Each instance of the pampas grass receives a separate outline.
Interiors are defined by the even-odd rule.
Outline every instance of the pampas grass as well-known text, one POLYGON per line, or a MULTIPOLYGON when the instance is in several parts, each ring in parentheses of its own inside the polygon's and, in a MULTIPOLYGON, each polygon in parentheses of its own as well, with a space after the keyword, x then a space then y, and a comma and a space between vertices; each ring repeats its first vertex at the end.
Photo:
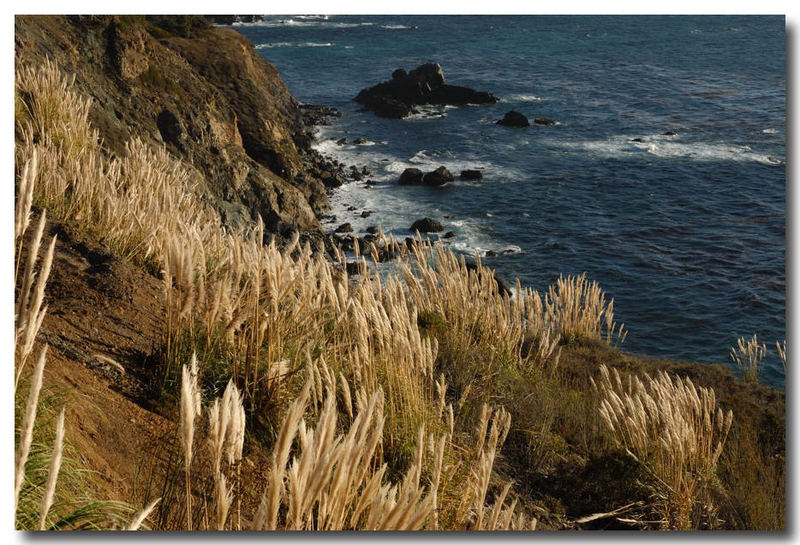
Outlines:
POLYGON ((48 477, 45 487, 45 491, 41 506, 40 513, 39 530, 46 530, 46 519, 54 498, 56 484, 61 465, 64 435, 64 419, 65 413, 62 408, 56 427, 56 436, 48 472, 48 477))
POLYGON ((715 480, 715 470, 733 420, 732 410, 725 412, 717 406, 714 390, 695 386, 689 378, 674 378, 660 371, 653 378, 646 374, 643 378, 628 376, 625 382, 616 369, 610 370, 602 365, 598 382, 591 381, 600 398, 599 414, 613 441, 630 455, 651 470, 659 497, 656 501, 663 516, 662 527, 673 529, 685 529, 696 528, 698 518, 713 519, 715 510, 709 490, 715 480))
POLYGON ((757 382, 759 374, 761 362, 766 356, 766 345, 758 343, 757 335, 753 335, 749 340, 741 336, 737 341, 737 345, 731 349, 730 356, 741 372, 743 377, 750 382, 757 382))

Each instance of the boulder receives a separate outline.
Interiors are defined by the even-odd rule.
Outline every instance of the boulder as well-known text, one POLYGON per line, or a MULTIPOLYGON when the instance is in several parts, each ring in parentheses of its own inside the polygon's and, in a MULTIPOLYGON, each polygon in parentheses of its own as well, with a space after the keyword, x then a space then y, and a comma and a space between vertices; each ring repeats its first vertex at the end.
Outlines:
POLYGON ((673 131, 669 130, 671 131, 666 131, 661 134, 664 136, 677 136, 677 132, 673 131))
POLYGON ((410 228, 411 231, 419 231, 420 233, 437 232, 441 232, 443 229, 441 223, 433 219, 425 217, 414 222, 410 228))
POLYGON ((456 236, 454 232, 452 231, 447 231, 443 236, 443 238, 450 239, 448 238, 453 238, 456 236))
POLYGON ((348 223, 343 223, 335 229, 336 234, 337 233, 346 233, 353 232, 352 224, 348 223))
POLYGON ((362 218, 366 218, 370 216, 374 212, 365 210, 366 211, 362 211, 361 216, 362 218))
POLYGON ((482 171, 473 169, 469 169, 467 170, 462 170, 460 174, 460 178, 464 180, 483 180, 483 175, 482 171))
POLYGON ((417 185, 422 183, 423 179, 423 174, 421 170, 417 168, 406 168, 401 175, 398 181, 399 184, 404 185, 417 185))
POLYGON ((481 92, 465 87, 446 84, 441 66, 435 63, 426 63, 407 73, 402 69, 395 70, 392 74, 392 79, 363 90, 353 99, 381 117, 394 118, 404 118, 414 111, 413 106, 426 104, 445 105, 483 104, 497 102, 497 98, 487 92, 481 92))
POLYGON ((361 137, 357 138, 352 142, 356 145, 362 145, 367 143, 367 141, 365 138, 361 137))
POLYGON ((424 185, 433 186, 440 186, 455 179, 448 169, 443 166, 441 166, 433 171, 428 173, 423 177, 422 182, 424 185))
POLYGON ((519 127, 525 127, 530 126, 530 123, 526 116, 515 110, 510 110, 512 111, 507 112, 503 118, 496 123, 504 126, 519 127))
POLYGON ((535 118, 534 123, 541 125, 550 126, 555 125, 556 121, 553 120, 545 117, 539 117, 535 118))
POLYGON ((347 138, 345 137, 336 141, 336 144, 339 145, 345 145, 347 142, 347 138))

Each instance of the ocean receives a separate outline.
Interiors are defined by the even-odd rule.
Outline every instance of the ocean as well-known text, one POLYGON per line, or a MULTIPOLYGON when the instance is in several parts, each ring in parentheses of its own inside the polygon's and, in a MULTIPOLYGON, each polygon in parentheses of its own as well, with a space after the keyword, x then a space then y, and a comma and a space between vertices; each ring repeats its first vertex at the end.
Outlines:
POLYGON ((336 107, 343 115, 318 131, 318 150, 345 163, 369 167, 374 186, 353 182, 333 191, 330 229, 349 221, 359 235, 377 223, 401 240, 414 220, 429 216, 456 234, 448 243, 457 252, 499 255, 483 259, 502 276, 543 291, 561 274, 588 274, 615 302, 615 316, 629 331, 623 350, 655 356, 730 365, 729 351, 739 337, 757 334, 768 350, 761 381, 782 389, 785 376, 774 342, 785 339, 786 160, 785 21, 782 16, 273 16, 262 22, 235 26, 280 73, 293 95, 301 102, 336 107), (351 100, 361 89, 389 79, 395 68, 412 69, 427 61, 441 64, 447 82, 493 93, 501 101, 492 105, 426 108, 410 119, 380 119, 351 100), (427 172, 443 164, 457 176, 462 169, 483 169, 483 181, 456 181, 441 187, 400 186, 395 181, 407 166, 427 172), (495 123, 513 108, 532 118, 543 116, 557 121, 557 125, 508 128, 495 123), (352 144, 357 137, 366 139, 366 145, 352 144))

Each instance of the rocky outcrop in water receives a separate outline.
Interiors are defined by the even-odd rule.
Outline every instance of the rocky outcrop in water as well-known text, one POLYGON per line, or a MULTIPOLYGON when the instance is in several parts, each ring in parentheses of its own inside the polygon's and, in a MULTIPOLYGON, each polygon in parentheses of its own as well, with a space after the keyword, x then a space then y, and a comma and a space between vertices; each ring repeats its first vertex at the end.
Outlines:
POLYGON ((498 100, 491 93, 478 91, 465 87, 446 84, 441 66, 435 63, 427 63, 409 72, 402 69, 395 70, 390 80, 362 90, 354 100, 381 117, 394 118, 403 118, 414 112, 414 105, 457 105, 494 103, 498 100))
POLYGON ((507 112, 501 120, 497 121, 497 124, 500 125, 514 127, 527 127, 531 125, 527 117, 521 113, 515 110, 510 110, 512 111, 507 112))
POLYGON ((427 217, 418 220, 413 223, 410 228, 411 231, 419 231, 420 233, 435 232, 440 232, 444 229, 441 223, 433 219, 427 217))
POLYGON ((434 186, 438 186, 443 185, 448 182, 453 182, 454 177, 446 167, 442 166, 433 171, 425 174, 422 181, 423 185, 434 186))

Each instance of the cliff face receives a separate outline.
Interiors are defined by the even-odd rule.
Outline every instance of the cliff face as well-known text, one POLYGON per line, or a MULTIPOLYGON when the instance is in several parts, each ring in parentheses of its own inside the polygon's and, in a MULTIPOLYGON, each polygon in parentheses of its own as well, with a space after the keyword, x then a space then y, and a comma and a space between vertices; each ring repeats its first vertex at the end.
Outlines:
POLYGON ((270 231, 284 233, 294 229, 305 231, 320 229, 315 215, 329 207, 323 184, 307 171, 310 138, 305 129, 298 104, 290 94, 275 68, 258 55, 246 38, 231 30, 211 27, 193 31, 191 38, 176 36, 141 17, 115 17, 16 16, 15 24, 16 63, 37 64, 50 57, 67 75, 75 74, 77 90, 94 99, 89 119, 98 130, 109 153, 123 154, 125 143, 135 135, 153 145, 163 145, 205 184, 204 196, 228 224, 236 225, 261 215, 270 231))

